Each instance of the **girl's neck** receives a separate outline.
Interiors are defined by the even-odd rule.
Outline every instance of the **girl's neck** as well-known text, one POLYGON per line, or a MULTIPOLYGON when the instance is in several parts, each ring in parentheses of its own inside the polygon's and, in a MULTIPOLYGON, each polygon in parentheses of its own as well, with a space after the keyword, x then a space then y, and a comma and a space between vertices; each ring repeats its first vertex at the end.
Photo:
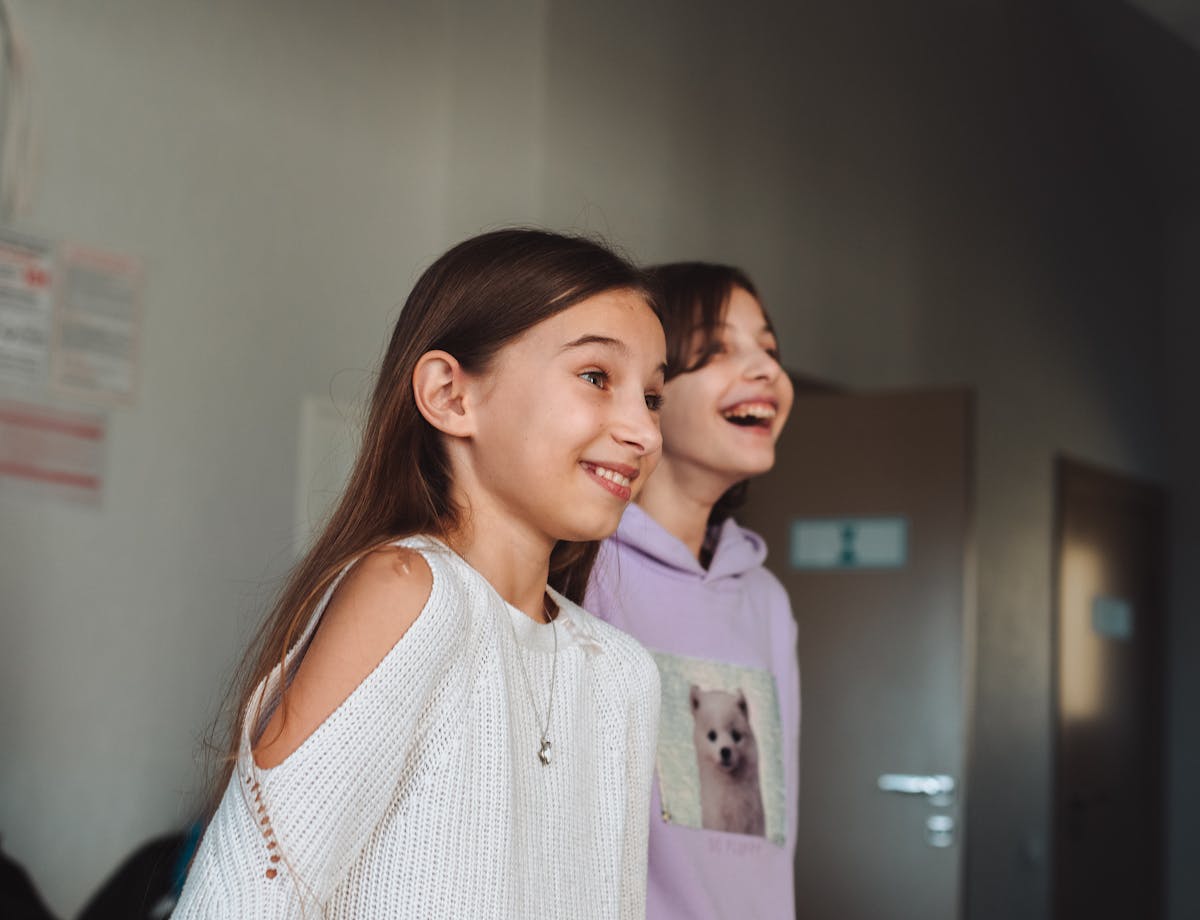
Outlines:
POLYGON ((494 519, 476 514, 460 528, 446 535, 447 544, 486 579, 504 600, 538 622, 546 622, 545 594, 548 578, 550 553, 554 545, 531 533, 509 518, 494 519))
POLYGON ((697 560, 703 562, 702 554, 710 515, 715 504, 730 486, 714 481, 710 476, 688 476, 686 472, 672 464, 664 457, 653 475, 648 479, 638 500, 639 506, 686 546, 697 560))

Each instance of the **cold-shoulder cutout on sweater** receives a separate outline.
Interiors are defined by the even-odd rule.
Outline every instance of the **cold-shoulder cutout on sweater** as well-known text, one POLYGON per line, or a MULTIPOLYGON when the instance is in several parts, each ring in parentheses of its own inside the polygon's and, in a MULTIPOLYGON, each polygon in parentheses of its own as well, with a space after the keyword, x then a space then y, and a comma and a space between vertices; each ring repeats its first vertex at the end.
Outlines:
POLYGON ((658 674, 653 660, 636 642, 548 589, 561 610, 554 627, 536 623, 506 603, 482 575, 436 538, 415 536, 396 541, 421 556, 433 576, 427 602, 378 664, 292 753, 274 768, 254 765, 255 712, 266 711, 323 622, 341 585, 328 589, 286 661, 265 677, 248 701, 236 768, 197 852, 174 916, 178 920, 255 917, 266 920, 467 917, 494 920, 531 916, 569 916, 576 920, 634 920, 644 917, 647 814, 658 709, 658 674), (546 766, 537 754, 544 724, 526 689, 555 685, 549 732, 553 742, 553 762, 546 766))
POLYGON ((368 554, 347 573, 333 594, 281 705, 277 708, 254 747, 254 762, 261 768, 272 768, 283 762, 336 710, 376 667, 416 621, 430 597, 434 574, 421 554, 409 548, 392 545, 368 554))

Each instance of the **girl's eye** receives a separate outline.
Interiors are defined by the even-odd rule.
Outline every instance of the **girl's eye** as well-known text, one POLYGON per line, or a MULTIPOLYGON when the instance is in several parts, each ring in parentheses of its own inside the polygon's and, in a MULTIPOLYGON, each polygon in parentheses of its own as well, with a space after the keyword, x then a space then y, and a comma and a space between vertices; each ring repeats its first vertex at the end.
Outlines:
POLYGON ((648 393, 645 396, 645 402, 648 409, 653 412, 660 412, 664 401, 662 394, 648 393))
POLYGON ((700 347, 694 352, 694 356, 691 361, 697 365, 702 365, 723 354, 727 351, 726 346, 721 341, 714 341, 700 347))
POLYGON ((780 360, 780 352, 778 347, 774 346, 771 346, 764 349, 771 358, 778 363, 780 360))
POLYGON ((608 379, 607 373, 596 370, 591 370, 579 374, 579 377, 596 387, 603 388, 608 379))

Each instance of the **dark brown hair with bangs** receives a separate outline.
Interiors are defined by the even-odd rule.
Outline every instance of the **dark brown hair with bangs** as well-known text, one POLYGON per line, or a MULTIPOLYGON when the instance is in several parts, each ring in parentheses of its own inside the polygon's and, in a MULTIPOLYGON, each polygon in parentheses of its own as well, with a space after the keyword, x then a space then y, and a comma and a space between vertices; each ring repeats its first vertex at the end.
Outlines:
MULTIPOLYGON (((756 287, 745 272, 734 266, 704 262, 677 262, 652 266, 646 270, 658 304, 666 338, 668 368, 666 377, 668 381, 680 375, 697 371, 710 361, 723 324, 730 298, 735 288, 742 288, 758 301, 768 328, 774 330, 756 287)), ((743 481, 731 487, 713 507, 708 523, 711 529, 731 516, 745 503, 747 483, 743 481)))
MULTIPOLYGON (((413 393, 413 373, 420 356, 433 349, 449 352, 471 373, 483 373, 501 348, 540 322, 595 295, 614 290, 633 290, 655 307, 644 273, 606 247, 589 239, 529 229, 505 229, 474 237, 452 248, 422 274, 403 307, 380 366, 357 458, 341 499, 311 549, 295 567, 243 661, 227 704, 230 729, 222 770, 213 787, 210 809, 215 807, 236 762, 241 733, 248 719, 252 734, 281 699, 264 700, 258 712, 246 712, 255 690, 276 665, 282 664, 328 587, 346 566, 395 539, 420 533, 442 537, 461 526, 463 511, 451 501, 451 468, 441 435, 420 414, 413 393)), ((581 601, 599 544, 560 542, 550 555, 549 584, 571 600, 581 601)))
MULTIPOLYGON (((761 304, 761 298, 755 285, 741 269, 732 266, 703 262, 679 262, 653 266, 645 270, 653 286, 665 332, 667 347, 668 379, 700 369, 711 359, 713 345, 717 340, 733 290, 740 287, 752 295, 761 304)), ((769 327, 773 328, 764 308, 764 317, 769 327)))

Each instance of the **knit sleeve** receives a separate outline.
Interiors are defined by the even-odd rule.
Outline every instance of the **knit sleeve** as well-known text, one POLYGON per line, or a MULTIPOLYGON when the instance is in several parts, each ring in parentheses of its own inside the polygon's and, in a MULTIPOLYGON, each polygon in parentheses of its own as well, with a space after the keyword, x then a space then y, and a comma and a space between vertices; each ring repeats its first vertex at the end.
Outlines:
POLYGON ((625 823, 626 831, 621 870, 622 884, 620 917, 624 920, 643 920, 646 915, 647 869, 649 823, 652 778, 656 754, 660 708, 660 679, 657 665, 649 654, 639 649, 636 670, 631 682, 636 689, 630 694, 627 747, 629 753, 625 823))
POLYGON ((275 883, 290 884, 320 905, 326 901, 390 808, 402 807, 420 779, 436 770, 440 760, 454 748, 461 720, 456 717, 469 695, 469 601, 461 584, 452 584, 433 554, 424 554, 435 576, 431 595, 417 619, 377 666, 342 703, 296 750, 277 766, 267 769, 254 766, 248 736, 243 738, 237 771, 244 801, 262 837, 261 876, 275 883))

